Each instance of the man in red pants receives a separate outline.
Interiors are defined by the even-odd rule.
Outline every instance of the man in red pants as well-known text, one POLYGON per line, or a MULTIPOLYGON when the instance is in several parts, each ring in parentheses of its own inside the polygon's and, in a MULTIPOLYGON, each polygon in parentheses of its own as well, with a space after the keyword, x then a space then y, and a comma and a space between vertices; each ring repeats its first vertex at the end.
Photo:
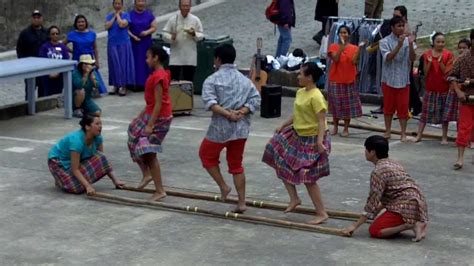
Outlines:
MULTIPOLYGON (((463 167, 464 159, 464 152, 466 147, 469 146, 471 138, 471 133, 474 128, 474 52, 474 47, 471 46, 471 49, 459 57, 455 64, 448 80, 450 79, 460 100, 458 124, 458 130, 456 143, 458 147, 458 158, 453 167, 455 170, 459 170, 463 167)), ((474 40, 474 29, 471 29, 470 37, 472 43, 474 40)))

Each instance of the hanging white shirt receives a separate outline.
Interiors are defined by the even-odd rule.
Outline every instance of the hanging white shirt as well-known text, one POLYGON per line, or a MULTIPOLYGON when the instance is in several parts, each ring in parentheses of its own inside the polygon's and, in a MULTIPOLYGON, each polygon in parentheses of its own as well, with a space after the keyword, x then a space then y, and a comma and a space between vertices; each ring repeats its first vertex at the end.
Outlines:
POLYGON ((181 66, 197 66, 197 51, 196 42, 203 39, 203 28, 200 19, 196 16, 189 13, 185 18, 179 12, 178 14, 170 18, 163 29, 163 37, 166 42, 170 43, 171 48, 170 65, 181 66), (193 28, 195 32, 195 36, 190 35, 185 31, 193 28), (176 33, 177 35, 174 41, 172 39, 172 33, 176 33))

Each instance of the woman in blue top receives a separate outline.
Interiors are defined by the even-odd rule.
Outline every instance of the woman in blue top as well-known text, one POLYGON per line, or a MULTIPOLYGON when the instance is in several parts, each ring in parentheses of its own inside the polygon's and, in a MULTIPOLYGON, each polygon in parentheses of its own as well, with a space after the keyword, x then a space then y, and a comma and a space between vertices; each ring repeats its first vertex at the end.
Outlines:
POLYGON ((135 73, 133 53, 128 30, 130 19, 129 13, 122 11, 123 5, 123 0, 114 0, 113 2, 114 12, 108 14, 106 18, 105 29, 108 30, 108 43, 107 48, 109 72, 109 85, 114 86, 114 91, 111 93, 114 94, 118 91, 119 96, 126 96, 126 85, 135 85, 135 73))
POLYGON ((88 21, 84 15, 76 15, 74 22, 74 30, 69 32, 64 42, 65 44, 72 43, 73 47, 72 55, 72 59, 78 61, 81 55, 86 54, 90 55, 95 61, 95 73, 99 86, 99 93, 102 94, 107 93, 107 88, 98 69, 100 68, 99 59, 99 55, 96 40, 97 37, 95 32, 89 29, 88 25, 88 21))
POLYGON ((53 146, 48 155, 48 166, 55 180, 55 186, 66 192, 78 194, 85 192, 89 195, 95 194, 95 190, 91 185, 106 175, 110 177, 116 188, 122 188, 125 184, 116 178, 113 173, 111 167, 103 153, 103 139, 101 135, 102 125, 100 118, 92 116, 84 116, 80 122, 81 128, 80 130, 69 133, 53 146))

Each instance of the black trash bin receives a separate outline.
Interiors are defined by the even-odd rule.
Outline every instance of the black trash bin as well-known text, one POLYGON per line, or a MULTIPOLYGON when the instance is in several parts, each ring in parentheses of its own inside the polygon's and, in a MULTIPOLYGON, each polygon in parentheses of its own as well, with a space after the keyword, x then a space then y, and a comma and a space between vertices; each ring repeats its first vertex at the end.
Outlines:
POLYGON ((282 86, 278 85, 266 85, 262 87, 261 94, 261 117, 268 118, 273 118, 280 117, 281 115, 282 88, 282 86))

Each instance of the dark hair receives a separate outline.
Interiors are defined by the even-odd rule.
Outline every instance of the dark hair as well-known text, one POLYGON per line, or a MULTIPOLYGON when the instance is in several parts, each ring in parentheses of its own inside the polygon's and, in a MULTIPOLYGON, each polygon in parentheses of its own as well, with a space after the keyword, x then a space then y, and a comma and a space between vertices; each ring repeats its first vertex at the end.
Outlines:
POLYGON ((147 50, 152 54, 153 58, 154 56, 158 56, 160 62, 164 68, 166 68, 168 67, 169 57, 168 53, 166 52, 162 46, 153 45, 147 50))
MULTIPOLYGON (((112 6, 115 2, 115 0, 112 0, 112 6)), ((123 3, 124 5, 123 0, 121 0, 121 4, 123 5, 123 3)))
POLYGON ((405 6, 401 5, 402 6, 397 6, 394 8, 394 12, 395 10, 400 12, 402 16, 402 17, 407 18, 407 8, 405 6))
POLYGON ((84 115, 80 121, 79 124, 84 132, 86 132, 86 126, 89 126, 95 121, 93 120, 99 116, 97 116, 89 114, 84 114, 84 115))
POLYGON ((440 32, 436 32, 431 38, 432 43, 431 46, 434 47, 434 44, 436 37, 441 36, 445 36, 444 33, 440 32))
POLYGON ((466 38, 463 38, 465 39, 461 39, 458 43, 458 46, 463 43, 467 45, 469 49, 470 48, 471 48, 472 43, 471 42, 471 41, 466 38))
POLYGON ((387 140, 382 136, 378 135, 374 135, 369 137, 365 140, 364 146, 368 152, 375 150, 376 155, 378 159, 383 159, 388 157, 389 148, 389 144, 387 140))
POLYGON ((396 25, 401 23, 405 24, 405 20, 401 17, 397 16, 395 16, 391 19, 390 20, 390 26, 392 27, 396 26, 396 25))
POLYGON ((75 17, 74 24, 75 25, 73 25, 75 29, 79 29, 77 27, 77 25, 79 19, 83 19, 85 20, 86 28, 88 28, 89 27, 87 18, 83 15, 78 15, 75 17))
POLYGON ((301 67, 305 76, 312 76, 313 82, 316 83, 319 81, 320 77, 324 75, 324 74, 323 70, 320 69, 316 63, 312 62, 306 62, 308 63, 304 63, 301 67))
POLYGON ((470 33, 470 37, 471 43, 471 45, 474 39, 474 29, 471 29, 470 33))
POLYGON ((54 26, 50 26, 48 29, 48 35, 50 35, 52 30, 55 29, 57 29, 58 33, 59 34, 60 34, 60 30, 58 26, 52 25, 54 26))
POLYGON ((341 25, 343 26, 340 26, 337 32, 337 34, 338 36, 340 32, 343 28, 347 30, 348 34, 351 35, 351 31, 350 27, 346 25, 341 25))
POLYGON ((215 48, 214 53, 214 58, 218 58, 220 59, 222 64, 233 64, 235 60, 236 56, 236 51, 232 44, 224 44, 215 48))

